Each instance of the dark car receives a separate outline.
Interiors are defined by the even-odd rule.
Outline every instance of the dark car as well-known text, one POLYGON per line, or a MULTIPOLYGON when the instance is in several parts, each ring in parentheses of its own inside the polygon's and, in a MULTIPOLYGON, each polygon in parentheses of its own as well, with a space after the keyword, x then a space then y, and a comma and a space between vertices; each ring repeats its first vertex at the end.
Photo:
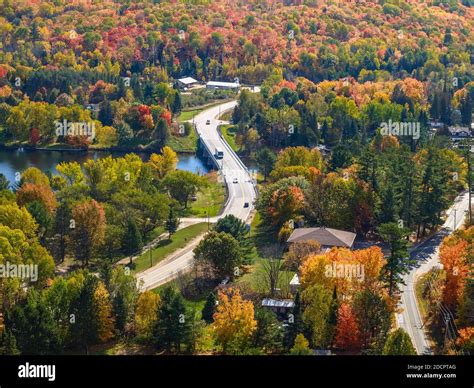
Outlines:
POLYGON ((244 203, 244 208, 248 208, 249 207, 249 203, 247 202, 244 203))

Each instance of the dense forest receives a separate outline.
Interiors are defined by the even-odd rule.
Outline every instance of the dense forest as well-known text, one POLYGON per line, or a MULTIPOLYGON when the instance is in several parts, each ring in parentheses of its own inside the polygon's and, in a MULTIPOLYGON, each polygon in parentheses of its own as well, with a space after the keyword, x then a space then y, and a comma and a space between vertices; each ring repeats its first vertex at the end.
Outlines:
MULTIPOLYGON (((0 354, 97 353, 101 345, 112 352, 214 354, 313 354, 313 350, 330 350, 338 354, 412 355, 416 352, 408 334, 395 326, 404 276, 412 269, 409 247, 438 232, 453 201, 473 183, 470 150, 452 142, 452 128, 472 129, 474 100, 474 8, 471 0, 434 0, 430 1, 206 0, 0 0, 0 145, 5 148, 95 148, 150 151, 146 160, 135 154, 56 165, 54 174, 31 167, 19 173, 17 182, 9 182, 0 173, 0 264, 31 264, 39 267, 39 279, 0 278, 0 354), (195 216, 189 210, 204 190, 226 191, 213 173, 206 177, 177 169, 176 138, 189 138, 197 144, 193 115, 210 105, 234 99, 237 104, 220 130, 223 138, 233 137, 235 151, 257 165, 254 179, 258 194, 250 221, 227 215, 211 226, 209 218, 218 214, 221 203, 200 203, 203 218, 191 235, 180 235, 184 246, 197 236, 192 270, 171 283, 145 292, 136 281, 137 272, 153 266, 153 253, 166 231, 168 244, 178 232, 179 217, 195 216), (286 246, 295 226, 333 228, 356 234, 364 246, 359 249, 333 248, 325 251, 317 240, 286 246), (201 83, 212 80, 235 81, 243 90, 183 90, 176 80, 191 76, 201 83), (335 265, 363 266, 364 279, 328 276, 323 269, 335 265), (280 297, 293 304, 291 320, 262 307, 262 300, 280 297), (298 274, 300 289, 290 290, 289 279, 298 274)), ((473 352, 474 345, 472 281, 468 277, 473 257, 473 220, 466 217, 464 228, 440 241, 440 261, 445 268, 432 270, 420 286, 420 293, 429 303, 425 313, 440 353, 473 352), (448 307, 455 330, 447 349, 440 305, 448 307)))

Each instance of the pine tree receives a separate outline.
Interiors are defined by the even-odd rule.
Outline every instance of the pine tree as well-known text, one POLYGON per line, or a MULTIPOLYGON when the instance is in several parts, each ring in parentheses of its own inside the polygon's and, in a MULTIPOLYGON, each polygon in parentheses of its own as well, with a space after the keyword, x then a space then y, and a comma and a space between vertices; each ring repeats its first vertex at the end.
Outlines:
POLYGON ((169 129, 168 124, 164 118, 160 118, 157 123, 155 129, 154 134, 157 144, 159 148, 164 147, 167 143, 169 139, 171 134, 169 129))
POLYGON ((5 355, 19 355, 20 351, 18 350, 17 345, 16 339, 11 330, 5 330, 3 335, 2 342, 2 354, 5 355))
POLYGON ((382 272, 382 276, 387 284, 390 298, 394 293, 398 291, 398 284, 403 283, 403 275, 408 273, 410 261, 408 251, 408 243, 407 236, 411 233, 409 229, 399 226, 398 223, 386 223, 379 226, 379 231, 382 237, 390 246, 390 255, 382 272))
POLYGON ((381 224, 385 223, 394 222, 396 219, 396 212, 394 196, 394 192, 392 184, 389 182, 385 191, 382 202, 380 212, 379 221, 381 224))
POLYGON ((101 104, 98 118, 104 126, 111 126, 113 123, 113 113, 111 104, 109 100, 106 100, 101 104))
POLYGON ((182 108, 181 96, 178 90, 176 92, 174 95, 173 102, 171 108, 171 109, 174 115, 180 112, 182 108))
POLYGON ((289 321, 289 325, 287 327, 287 331, 285 336, 284 343, 286 349, 290 349, 294 344, 296 338, 298 334, 302 333, 304 329, 302 314, 303 313, 301 301, 301 297, 298 291, 295 296, 294 303, 294 307, 292 313, 292 320, 289 321))
POLYGON ((174 214, 174 210, 172 206, 169 206, 169 209, 168 218, 166 222, 165 227, 166 230, 169 234, 169 239, 171 239, 171 237, 177 230, 179 226, 180 221, 179 220, 174 214))
POLYGON ((72 343, 83 347, 86 355, 88 354, 90 345, 98 342, 98 333, 99 323, 96 319, 94 301, 94 296, 98 283, 98 279, 92 275, 88 275, 85 280, 79 293, 76 299, 71 302, 71 319, 73 319, 70 328, 70 336, 72 343))
POLYGON ((470 128, 472 120, 473 108, 473 104, 472 99, 470 93, 466 93, 462 98, 461 101, 460 108, 462 120, 462 124, 470 128))
POLYGON ((153 331, 153 335, 155 346, 159 349, 164 349, 168 351, 173 351, 180 352, 183 344, 189 343, 193 321, 193 317, 187 311, 182 295, 178 293, 171 287, 167 287, 161 294, 161 305, 157 313, 157 320, 153 331))
POLYGON ((214 294, 214 293, 211 292, 208 296, 205 304, 202 311, 202 318, 205 322, 209 324, 213 322, 213 316, 215 311, 216 303, 217 300, 214 294))
POLYGON ((141 235, 134 219, 130 217, 127 222, 127 226, 122 242, 122 246, 124 253, 130 256, 130 264, 132 264, 132 260, 131 256, 139 252, 142 247, 143 247, 143 243, 141 235))
POLYGON ((408 334, 403 329, 399 328, 393 332, 389 335, 383 349, 382 355, 417 355, 416 351, 408 334))

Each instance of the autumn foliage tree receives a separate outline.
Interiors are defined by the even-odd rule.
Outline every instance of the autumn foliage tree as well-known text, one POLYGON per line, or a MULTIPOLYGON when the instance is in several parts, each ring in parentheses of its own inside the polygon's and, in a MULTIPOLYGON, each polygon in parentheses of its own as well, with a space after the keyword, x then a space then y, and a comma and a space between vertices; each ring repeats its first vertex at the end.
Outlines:
POLYGON ((335 342, 336 347, 343 350, 356 351, 360 350, 362 343, 360 336, 360 332, 357 324, 355 316, 349 304, 346 303, 342 303, 339 308, 338 313, 338 317, 336 329, 335 342))
POLYGON ((443 300, 447 307, 453 310, 455 310, 462 297, 464 289, 464 285, 466 281, 469 270, 467 263, 467 242, 458 238, 449 238, 445 240, 440 248, 440 260, 446 273, 446 281, 443 293, 443 300))
POLYGON ((273 194, 271 204, 268 210, 272 218, 274 227, 280 227, 285 222, 296 216, 300 212, 303 207, 304 201, 304 195, 300 188, 294 186, 291 186, 277 190, 273 194))
POLYGON ((138 334, 146 338, 150 336, 156 321, 158 319, 157 314, 158 309, 160 305, 161 299, 159 295, 154 293, 150 291, 146 291, 139 295, 135 312, 135 327, 138 334))
POLYGON ((254 307, 252 302, 244 300, 241 295, 239 289, 230 289, 219 292, 218 298, 219 302, 213 317, 214 321, 213 325, 213 329, 215 333, 217 342, 221 345, 224 352, 237 352, 245 350, 249 345, 253 334, 257 327, 257 323, 254 317, 254 307))
POLYGON ((71 240, 75 255, 77 259, 81 260, 83 266, 87 266, 92 256, 103 241, 105 234, 105 227, 106 223, 105 212, 102 206, 94 200, 90 200, 85 202, 78 204, 73 208, 72 213, 74 224, 71 240))
POLYGON ((57 206, 57 201, 53 192, 50 187, 42 184, 26 183, 21 186, 21 188, 16 192, 17 197, 17 201, 20 206, 24 206, 29 203, 36 201, 42 204, 47 211, 51 214, 53 213, 57 206))

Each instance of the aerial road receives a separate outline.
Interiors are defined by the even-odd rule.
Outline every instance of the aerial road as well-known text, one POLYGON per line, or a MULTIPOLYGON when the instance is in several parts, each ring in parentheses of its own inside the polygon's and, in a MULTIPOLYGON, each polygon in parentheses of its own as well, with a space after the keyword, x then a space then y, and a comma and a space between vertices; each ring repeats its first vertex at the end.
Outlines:
POLYGON ((444 238, 449 235, 463 224, 469 204, 469 196, 467 191, 457 197, 453 204, 447 212, 447 217, 444 224, 439 231, 425 241, 410 251, 410 258, 416 262, 410 272, 403 277, 406 284, 401 286, 401 304, 402 312, 397 315, 397 320, 398 326, 404 329, 410 336, 417 353, 418 354, 433 354, 424 330, 424 324, 422 320, 415 294, 415 284, 418 278, 434 267, 440 267, 439 256, 439 248, 444 238))
MULTIPOLYGON (((220 216, 210 218, 209 221, 213 223, 222 217, 231 214, 247 222, 252 212, 256 195, 253 178, 248 170, 239 158, 222 137, 218 134, 218 127, 221 122, 218 116, 228 110, 233 109, 237 104, 236 100, 211 107, 197 115, 194 120, 198 134, 209 150, 213 153, 218 149, 223 152, 222 158, 216 158, 220 176, 227 187, 228 197, 223 211, 220 216)), ((193 249, 199 242, 202 236, 192 241, 184 248, 178 251, 158 264, 138 274, 137 278, 142 290, 152 289, 167 282, 180 273, 185 272, 191 268, 193 259, 193 249)), ((189 224, 207 221, 204 219, 190 219, 181 220, 189 224)))

